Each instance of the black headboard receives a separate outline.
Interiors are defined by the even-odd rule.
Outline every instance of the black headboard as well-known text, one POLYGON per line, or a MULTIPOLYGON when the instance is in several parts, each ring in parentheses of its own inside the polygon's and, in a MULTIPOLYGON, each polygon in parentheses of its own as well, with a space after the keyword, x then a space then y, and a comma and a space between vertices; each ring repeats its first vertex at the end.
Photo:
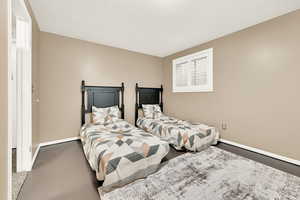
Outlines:
POLYGON ((81 125, 85 125, 85 114, 87 113, 91 113, 92 111, 92 106, 97 106, 95 107, 101 108, 113 106, 118 105, 121 112, 121 118, 124 119, 124 83, 121 84, 121 87, 99 86, 87 86, 85 85, 85 81, 83 80, 81 84, 82 101, 81 110, 81 125), (87 95, 87 107, 85 104, 85 92, 87 95), (121 103, 120 100, 120 93, 121 95, 121 103))
POLYGON ((160 105, 162 113, 163 111, 163 88, 162 84, 160 88, 153 88, 139 87, 137 83, 136 84, 136 96, 135 115, 135 125, 138 118, 138 111, 141 107, 142 109, 142 104, 156 104, 160 105))

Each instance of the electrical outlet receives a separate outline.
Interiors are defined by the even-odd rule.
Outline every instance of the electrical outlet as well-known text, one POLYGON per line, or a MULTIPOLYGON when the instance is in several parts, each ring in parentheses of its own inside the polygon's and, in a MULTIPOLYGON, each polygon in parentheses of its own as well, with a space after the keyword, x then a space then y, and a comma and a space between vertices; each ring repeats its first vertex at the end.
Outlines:
POLYGON ((227 130, 228 128, 228 124, 225 122, 223 120, 221 124, 222 130, 227 130))

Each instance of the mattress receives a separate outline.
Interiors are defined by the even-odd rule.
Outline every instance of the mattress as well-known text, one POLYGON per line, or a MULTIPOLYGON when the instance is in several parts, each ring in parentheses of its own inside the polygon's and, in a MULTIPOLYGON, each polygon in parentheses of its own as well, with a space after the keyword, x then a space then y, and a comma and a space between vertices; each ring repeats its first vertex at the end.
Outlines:
POLYGON ((142 117, 137 120, 137 126, 142 129, 154 135, 159 137, 163 140, 166 141, 173 146, 178 150, 186 149, 192 151, 201 151, 208 148, 210 146, 217 143, 219 138, 219 134, 216 128, 202 124, 193 123, 186 121, 163 115, 164 116, 155 119, 142 117))
POLYGON ((169 144, 155 136, 135 127, 127 122, 121 119, 113 123, 105 125, 86 124, 81 129, 80 134, 84 152, 87 159, 92 169, 96 172, 96 176, 99 181, 104 181, 103 183, 102 190, 107 192, 131 182, 137 179, 146 177, 156 171, 162 159, 166 156, 169 151, 169 144))

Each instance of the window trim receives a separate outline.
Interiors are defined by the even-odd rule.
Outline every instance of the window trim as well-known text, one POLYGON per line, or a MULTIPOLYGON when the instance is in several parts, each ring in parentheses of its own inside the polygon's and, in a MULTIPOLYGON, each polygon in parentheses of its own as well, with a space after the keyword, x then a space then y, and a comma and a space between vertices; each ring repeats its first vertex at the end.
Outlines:
MULTIPOLYGON (((213 86, 213 48, 210 48, 208 49, 184 56, 173 60, 172 65, 173 65, 172 68, 173 73, 172 74, 172 84, 173 93, 188 92, 212 92, 214 91, 213 86), (189 62, 194 59, 197 58, 201 57, 202 55, 206 55, 208 58, 209 65, 208 74, 207 78, 209 79, 208 82, 208 84, 202 87, 196 86, 192 86, 190 85, 186 87, 176 87, 176 66, 178 63, 185 62, 189 62)), ((190 77, 189 75, 188 80, 190 77)))

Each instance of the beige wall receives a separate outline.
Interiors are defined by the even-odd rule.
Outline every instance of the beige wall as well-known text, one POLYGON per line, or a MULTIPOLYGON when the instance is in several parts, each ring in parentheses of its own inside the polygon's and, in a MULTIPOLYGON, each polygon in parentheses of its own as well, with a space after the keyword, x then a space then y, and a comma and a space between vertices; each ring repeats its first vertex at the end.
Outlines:
POLYGON ((299 89, 300 81, 299 77, 300 71, 299 63, 300 41, 300 10, 289 14, 207 43, 178 53, 165 58, 164 63, 165 109, 166 113, 184 119, 203 122, 219 127, 222 120, 227 121, 229 128, 225 131, 221 131, 222 138, 232 141, 292 158, 300 160, 300 150, 299 146, 300 136, 299 131, 300 117, 300 96, 299 89), (172 59, 212 47, 214 48, 214 93, 172 93, 171 76, 172 68, 171 63, 172 59))
POLYGON ((41 142, 56 140, 71 137, 78 136, 80 125, 80 113, 81 97, 80 88, 81 80, 86 80, 88 84, 120 86, 121 82, 125 82, 125 119, 133 123, 134 119, 135 91, 134 92, 135 83, 138 82, 151 86, 159 86, 162 81, 162 59, 157 57, 150 56, 129 51, 91 43, 43 32, 41 32, 40 37, 40 120, 40 134, 41 142))
POLYGON ((7 58, 8 58, 7 41, 8 36, 7 33, 7 6, 8 0, 1 0, 0 3, 0 114, 1 112, 0 119, 0 139, 1 137, 0 144, 0 199, 7 199, 7 186, 6 182, 7 166, 7 149, 8 151, 7 144, 7 97, 8 93, 7 88, 8 87, 7 82, 7 67, 8 69, 7 58))
POLYGON ((32 156, 34 156, 34 154, 40 141, 39 126, 39 105, 37 101, 39 98, 39 38, 40 30, 35 17, 33 13, 29 3, 28 0, 25 0, 26 5, 29 12, 32 18, 32 83, 33 87, 32 102, 32 153, 33 151, 32 156))

